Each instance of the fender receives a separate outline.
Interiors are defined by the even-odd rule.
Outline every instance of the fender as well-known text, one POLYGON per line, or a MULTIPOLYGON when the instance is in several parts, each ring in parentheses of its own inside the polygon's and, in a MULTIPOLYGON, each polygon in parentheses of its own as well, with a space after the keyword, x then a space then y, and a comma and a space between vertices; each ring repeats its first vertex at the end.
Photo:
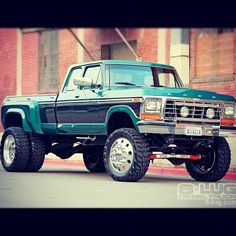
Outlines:
POLYGON ((112 106, 108 111, 106 115, 106 117, 105 121, 106 127, 107 127, 109 120, 112 114, 118 112, 123 112, 127 114, 128 114, 131 119, 136 130, 138 130, 137 122, 141 120, 139 117, 138 118, 132 108, 126 105, 118 105, 116 106, 112 106))
POLYGON ((41 128, 41 124, 40 117, 38 102, 35 102, 33 101, 29 103, 21 102, 21 104, 16 106, 17 105, 9 104, 8 102, 7 106, 4 107, 3 105, 2 110, 2 114, 3 112, 2 119, 3 127, 5 127, 5 118, 8 114, 13 113, 19 114, 21 116, 22 120, 23 128, 25 132, 33 132, 41 134, 43 134, 43 132, 41 128))

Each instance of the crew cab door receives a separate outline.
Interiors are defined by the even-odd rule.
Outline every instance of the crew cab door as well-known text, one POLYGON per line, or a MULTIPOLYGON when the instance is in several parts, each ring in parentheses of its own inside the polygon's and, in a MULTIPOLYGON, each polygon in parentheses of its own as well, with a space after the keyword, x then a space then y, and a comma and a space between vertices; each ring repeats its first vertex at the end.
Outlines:
POLYGON ((83 77, 87 77, 92 79, 94 84, 93 87, 80 87, 78 90, 79 98, 71 104, 71 115, 72 123, 87 124, 96 123, 100 123, 100 115, 98 103, 102 95, 102 85, 103 65, 101 64, 92 64, 94 65, 89 65, 85 66, 83 73, 83 77))
MULTIPOLYGON (((58 97, 56 105, 57 126, 58 132, 62 133, 75 134, 85 134, 88 130, 86 126, 91 124, 100 122, 99 109, 97 105, 99 99, 102 95, 102 84, 103 64, 90 64, 81 66, 73 67, 68 74, 66 81, 61 92, 58 97), (93 79, 94 87, 87 87, 74 85, 73 80, 81 76, 84 77, 89 77, 93 79)), ((93 128, 93 132, 95 131, 93 128)))
POLYGON ((57 100, 56 105, 56 111, 57 123, 59 127, 65 124, 69 124, 72 122, 70 114, 71 110, 71 103, 72 103, 77 100, 80 96, 80 92, 77 87, 73 84, 73 79, 77 77, 82 76, 84 69, 83 67, 79 66, 75 67, 73 67, 69 72, 66 78, 66 80, 61 92, 60 93, 57 100))

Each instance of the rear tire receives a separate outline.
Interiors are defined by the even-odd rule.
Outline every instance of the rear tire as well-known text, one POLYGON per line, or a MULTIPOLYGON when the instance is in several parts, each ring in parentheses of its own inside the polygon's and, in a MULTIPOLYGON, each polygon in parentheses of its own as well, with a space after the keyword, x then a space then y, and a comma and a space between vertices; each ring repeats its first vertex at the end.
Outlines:
POLYGON ((11 128, 7 128, 3 135, 1 142, 1 159, 2 165, 5 170, 9 172, 21 172, 25 171, 30 155, 30 144, 29 139, 27 134, 22 128, 18 127, 9 127, 11 128))
POLYGON ((42 167, 45 157, 45 147, 44 142, 41 136, 38 135, 33 133, 30 133, 29 136, 31 146, 30 153, 30 157, 26 167, 26 172, 36 172, 42 167))
POLYGON ((91 172, 106 172, 103 160, 103 146, 96 146, 94 147, 90 147, 90 149, 89 149, 83 153, 83 157, 84 163, 87 169, 91 172))
POLYGON ((201 159, 196 161, 190 160, 186 161, 186 168, 192 178, 198 181, 216 182, 223 178, 227 172, 229 168, 231 159, 231 153, 229 145, 225 139, 225 138, 221 137, 217 137, 212 148, 209 152, 204 155, 203 155, 201 159))

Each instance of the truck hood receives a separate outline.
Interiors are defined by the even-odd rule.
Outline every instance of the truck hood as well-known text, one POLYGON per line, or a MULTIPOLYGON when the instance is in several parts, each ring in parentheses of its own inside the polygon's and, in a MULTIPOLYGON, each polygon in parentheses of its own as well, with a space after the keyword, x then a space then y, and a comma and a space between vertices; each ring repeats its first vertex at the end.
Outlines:
POLYGON ((189 98, 193 98, 209 100, 215 100, 232 101, 236 101, 234 97, 229 95, 221 94, 214 92, 210 91, 200 90, 188 88, 168 88, 164 87, 146 88, 137 87, 133 88, 127 86, 125 87, 119 87, 115 87, 110 90, 106 92, 109 98, 110 96, 114 97, 139 96, 159 96, 174 97, 189 98))

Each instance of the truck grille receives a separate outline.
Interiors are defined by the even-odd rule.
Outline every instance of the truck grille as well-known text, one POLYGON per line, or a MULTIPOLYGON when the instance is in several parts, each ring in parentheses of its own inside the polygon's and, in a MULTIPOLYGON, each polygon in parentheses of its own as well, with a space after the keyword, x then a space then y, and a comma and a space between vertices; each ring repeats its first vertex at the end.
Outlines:
POLYGON ((164 116, 166 120, 177 120, 177 122, 185 122, 209 123, 214 123, 219 124, 219 123, 221 116, 222 111, 222 107, 221 103, 217 102, 197 101, 181 100, 168 99, 166 102, 164 109, 164 116), (184 106, 188 107, 189 111, 189 115, 186 117, 182 117, 180 113, 180 109, 184 106), (213 108, 215 113, 215 116, 211 119, 207 118, 206 113, 206 112, 208 108, 213 108))

